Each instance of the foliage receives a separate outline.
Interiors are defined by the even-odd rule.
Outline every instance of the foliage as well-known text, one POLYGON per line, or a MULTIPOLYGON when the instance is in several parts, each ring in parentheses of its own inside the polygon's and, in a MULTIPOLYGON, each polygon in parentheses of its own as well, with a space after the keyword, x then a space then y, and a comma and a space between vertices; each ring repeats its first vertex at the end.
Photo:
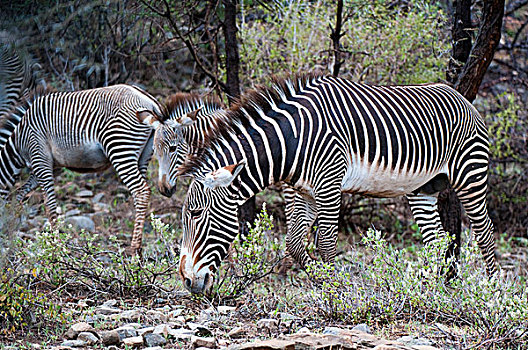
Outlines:
POLYGON ((264 203, 261 211, 255 220, 247 235, 237 237, 231 247, 230 253, 226 263, 221 267, 219 282, 215 288, 215 298, 222 300, 235 299, 248 290, 252 284, 271 274, 276 266, 283 259, 282 255, 284 251, 284 244, 280 243, 277 238, 273 236, 273 217, 268 215, 265 203, 264 203))
POLYGON ((526 105, 521 98, 511 93, 502 93, 492 99, 490 105, 484 107, 490 111, 486 116, 486 123, 488 127, 490 136, 490 211, 494 222, 500 232, 508 232, 512 234, 521 235, 526 233, 526 227, 528 223, 526 215, 526 207, 528 203, 528 150, 526 136, 528 132, 526 105))
MULTIPOLYGON (((465 337, 454 332, 449 334, 452 340, 466 346, 519 346, 527 341, 528 310, 526 281, 514 274, 490 278, 483 273, 484 269, 478 249, 475 245, 463 247, 459 267, 459 277, 451 281, 447 281, 441 271, 449 267, 450 261, 444 261, 443 257, 449 243, 449 238, 441 238, 417 252, 416 259, 410 259, 408 251, 396 249, 382 238, 380 232, 370 229, 363 239, 370 257, 357 260, 354 273, 342 265, 313 265, 309 271, 314 277, 313 290, 310 296, 315 315, 323 315, 328 319, 340 320, 352 323, 365 322, 385 323, 400 320, 411 321, 416 318, 428 323, 439 322, 465 328, 465 337)), ((449 330, 441 329, 448 334, 449 330)))
MULTIPOLYGON (((345 2, 345 10, 346 14, 343 26, 344 35, 341 40, 345 61, 342 67, 342 76, 357 81, 363 81, 375 84, 407 84, 437 81, 443 77, 447 58, 447 39, 438 28, 442 26, 445 19, 440 9, 431 3, 416 0, 405 2, 405 6, 396 5, 391 1, 380 0, 376 1, 350 0, 345 2)), ((294 0, 285 2, 276 2, 269 6, 262 6, 255 10, 246 9, 242 6, 242 19, 240 27, 242 46, 241 55, 244 73, 242 75, 246 86, 262 81, 272 74, 283 74, 287 72, 310 71, 316 68, 327 72, 331 72, 332 58, 329 26, 335 22, 335 2, 321 0, 312 2, 294 0)))

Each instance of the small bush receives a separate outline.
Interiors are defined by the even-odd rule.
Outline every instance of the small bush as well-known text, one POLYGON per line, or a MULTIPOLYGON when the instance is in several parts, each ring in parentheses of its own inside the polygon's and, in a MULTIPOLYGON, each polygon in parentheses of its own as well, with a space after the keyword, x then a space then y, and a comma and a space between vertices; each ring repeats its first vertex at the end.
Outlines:
POLYGON ((274 269, 282 259, 285 249, 283 243, 279 243, 278 239, 273 236, 273 217, 268 215, 265 203, 250 229, 248 234, 243 237, 238 235, 231 247, 230 253, 226 263, 221 268, 219 274, 219 282, 216 286, 214 296, 219 300, 228 300, 237 298, 246 291, 254 283, 272 273, 274 269))
POLYGON ((465 328, 465 336, 443 329, 455 343, 464 344, 468 346, 519 346, 528 340, 526 329, 528 322, 528 290, 524 280, 514 274, 510 274, 499 278, 489 278, 485 275, 481 256, 476 245, 463 247, 459 267, 459 277, 450 282, 446 280, 441 272, 452 262, 442 259, 449 243, 449 238, 442 238, 418 251, 415 259, 409 258, 409 251, 396 249, 382 239, 379 231, 369 230, 363 240, 370 258, 356 259, 357 272, 353 273, 345 266, 314 265, 309 273, 316 277, 310 297, 316 313, 330 319, 353 323, 366 322, 386 323, 401 320, 408 322, 415 320, 430 323, 442 322, 451 326, 465 328))

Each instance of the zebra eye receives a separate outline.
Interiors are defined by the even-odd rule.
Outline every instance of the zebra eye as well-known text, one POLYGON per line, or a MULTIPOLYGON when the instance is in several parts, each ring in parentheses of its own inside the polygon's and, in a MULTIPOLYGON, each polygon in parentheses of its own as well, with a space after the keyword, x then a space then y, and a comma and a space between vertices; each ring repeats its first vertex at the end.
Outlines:
POLYGON ((200 216, 201 216, 202 212, 203 214, 203 209, 192 209, 194 210, 190 210, 190 213, 192 218, 196 218, 200 216))
POLYGON ((172 153, 176 151, 177 147, 176 145, 170 145, 169 148, 168 147, 170 153, 172 153))

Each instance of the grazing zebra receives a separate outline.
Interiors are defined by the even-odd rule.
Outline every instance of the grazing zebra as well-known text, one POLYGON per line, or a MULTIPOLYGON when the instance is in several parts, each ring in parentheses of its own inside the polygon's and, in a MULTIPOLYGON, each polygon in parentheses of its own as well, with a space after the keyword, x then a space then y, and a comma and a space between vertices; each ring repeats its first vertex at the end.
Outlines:
MULTIPOLYGON (((209 97, 202 97, 196 94, 178 93, 169 98, 166 107, 168 119, 156 129, 154 140, 154 154, 158 160, 158 191, 163 195, 170 198, 176 189, 180 168, 189 157, 196 154, 206 141, 218 129, 228 122, 223 104, 219 100, 209 97)), ((288 229, 288 234, 286 240, 288 250, 293 257, 299 260, 305 250, 302 238, 311 225, 304 222, 308 220, 312 224, 316 217, 311 218, 314 212, 307 210, 295 210, 296 206, 306 207, 305 199, 284 183, 282 187, 286 203, 286 214, 288 229), (307 218, 297 216, 301 215, 312 215, 307 218), (302 237, 297 240, 293 237, 302 237)))
POLYGON ((154 139, 154 154, 158 160, 159 165, 158 178, 158 189, 161 194, 167 197, 171 197, 176 188, 179 167, 184 163, 186 159, 197 151, 211 132, 226 123, 224 107, 220 101, 211 97, 202 97, 196 94, 184 93, 178 93, 169 97, 166 103, 166 114, 168 119, 156 129, 154 139))
MULTIPOLYGON (((181 247, 180 273, 187 288, 196 293, 208 291, 213 284, 214 274, 238 231, 237 208, 248 198, 271 184, 283 181, 293 188, 305 199, 303 205, 295 206, 294 218, 307 225, 317 217, 319 224, 317 246, 324 262, 333 262, 336 254, 337 227, 342 191, 381 197, 407 196, 415 219, 420 227, 425 243, 433 240, 435 231, 444 234, 437 208, 437 193, 450 183, 457 193, 471 222, 475 237, 484 256, 488 273, 493 274, 497 271, 494 253, 493 225, 488 216, 486 205, 488 157, 488 143, 486 127, 475 108, 456 91, 443 84, 404 86, 372 86, 355 83, 339 78, 314 75, 302 75, 277 81, 269 88, 261 88, 246 95, 238 105, 227 112, 229 122, 212 135, 197 154, 183 165, 181 175, 194 176, 183 209, 183 237, 181 247)), ((309 259, 305 250, 297 260, 306 265, 309 259)), ((301 237, 291 237, 300 244, 301 237)))
POLYGON ((155 98, 139 88, 126 85, 117 85, 109 87, 73 92, 58 92, 36 97, 24 108, 20 108, 7 119, 20 119, 0 153, 0 195, 6 196, 23 168, 28 167, 32 174, 26 186, 40 185, 46 194, 46 206, 48 218, 52 224, 56 219, 56 204, 53 173, 54 169, 64 167, 79 172, 99 172, 113 166, 121 180, 132 193, 136 215, 130 250, 133 254, 141 248, 143 226, 151 191, 146 181, 146 169, 152 155, 153 131, 163 119, 164 110, 155 98))

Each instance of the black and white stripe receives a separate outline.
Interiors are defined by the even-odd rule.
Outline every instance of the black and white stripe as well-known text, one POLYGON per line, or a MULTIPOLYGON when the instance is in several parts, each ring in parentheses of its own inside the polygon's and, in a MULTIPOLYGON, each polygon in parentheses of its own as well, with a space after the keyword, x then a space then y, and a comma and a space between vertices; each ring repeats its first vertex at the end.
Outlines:
MULTIPOLYGON (((444 84, 387 87, 364 85, 333 77, 300 76, 276 81, 271 88, 258 90, 247 95, 238 106, 228 112, 227 117, 232 120, 227 126, 216 130, 216 134, 205 144, 200 153, 184 164, 182 174, 194 176, 183 210, 183 236, 180 270, 188 288, 198 293, 212 286, 212 276, 225 256, 238 231, 236 208, 248 198, 270 185, 282 181, 295 189, 304 200, 293 208, 292 218, 301 221, 304 227, 317 216, 319 226, 318 249, 324 261, 333 262, 336 252, 337 226, 342 192, 362 193, 370 196, 387 197, 407 195, 415 218, 421 228, 424 241, 430 241, 436 231, 442 232, 436 202, 437 191, 450 183, 457 193, 471 222, 475 237, 484 256, 489 274, 495 271, 493 226, 487 214, 486 203, 488 156, 487 130, 476 109, 457 92, 444 84)), ((296 259, 303 264, 310 262, 306 250, 298 248, 296 259)))
POLYGON ((135 251, 141 248, 143 225, 150 196, 150 191, 146 181, 146 169, 152 154, 153 131, 163 118, 164 110, 155 98, 139 88, 126 85, 118 85, 109 87, 73 92, 60 92, 47 94, 36 98, 22 110, 22 117, 9 137, 5 146, 0 152, 0 190, 4 196, 14 184, 21 169, 28 167, 32 174, 29 181, 24 187, 33 187, 40 184, 46 195, 46 207, 51 223, 56 219, 56 200, 54 186, 53 169, 65 167, 78 172, 98 172, 113 166, 121 180, 133 194, 136 215, 131 247, 135 251))

